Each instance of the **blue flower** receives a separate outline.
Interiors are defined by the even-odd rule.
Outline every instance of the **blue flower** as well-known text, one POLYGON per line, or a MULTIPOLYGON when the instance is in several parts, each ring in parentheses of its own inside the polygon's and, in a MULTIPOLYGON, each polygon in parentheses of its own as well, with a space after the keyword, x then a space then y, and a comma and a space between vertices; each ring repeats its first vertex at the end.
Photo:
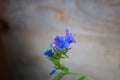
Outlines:
POLYGON ((50 76, 53 75, 56 71, 56 69, 52 70, 49 74, 50 76))
POLYGON ((73 37, 69 30, 67 28, 66 31, 66 35, 64 36, 56 36, 55 35, 54 42, 50 44, 50 46, 58 48, 60 50, 64 50, 69 47, 70 44, 74 42, 75 43, 76 42, 73 37))
POLYGON ((50 49, 45 52, 44 53, 45 56, 51 57, 53 54, 52 50, 50 49))
POLYGON ((68 42, 65 37, 61 36, 56 36, 54 39, 54 41, 51 45, 51 46, 56 47, 61 50, 63 50, 67 48, 70 44, 68 42))
POLYGON ((67 29, 66 28, 66 33, 65 37, 69 44, 70 43, 74 43, 72 42, 76 43, 76 42, 73 37, 69 30, 67 29))

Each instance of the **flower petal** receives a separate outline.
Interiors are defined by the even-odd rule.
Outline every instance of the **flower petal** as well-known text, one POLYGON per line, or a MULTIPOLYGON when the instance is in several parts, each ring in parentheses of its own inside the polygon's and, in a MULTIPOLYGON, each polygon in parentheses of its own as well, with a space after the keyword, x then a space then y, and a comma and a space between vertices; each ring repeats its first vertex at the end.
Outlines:
POLYGON ((65 37, 61 36, 57 36, 54 38, 54 42, 51 44, 54 46, 61 50, 62 50, 66 49, 69 45, 69 44, 65 37))
POLYGON ((53 53, 51 49, 49 50, 48 50, 45 52, 44 53, 45 56, 51 57, 53 53))
POLYGON ((49 75, 51 76, 52 75, 56 72, 56 69, 53 69, 55 70, 50 71, 49 75))
POLYGON ((66 34, 65 36, 66 40, 70 43, 74 43, 72 42, 76 43, 76 42, 72 35, 68 29, 66 29, 66 34))

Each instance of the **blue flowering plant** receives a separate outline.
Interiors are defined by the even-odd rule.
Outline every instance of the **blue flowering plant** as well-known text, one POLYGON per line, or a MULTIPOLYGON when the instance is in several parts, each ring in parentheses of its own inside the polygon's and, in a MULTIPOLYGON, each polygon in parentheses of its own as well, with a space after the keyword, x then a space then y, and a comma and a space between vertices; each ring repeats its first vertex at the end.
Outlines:
POLYGON ((61 61, 60 63, 61 59, 68 58, 68 54, 67 56, 68 51, 72 48, 69 48, 70 44, 72 43, 76 43, 75 38, 74 40, 73 36, 68 29, 66 29, 66 33, 65 36, 58 36, 58 35, 54 37, 54 41, 50 44, 50 49, 44 52, 44 55, 51 61, 52 61, 54 65, 54 69, 50 71, 49 75, 51 76, 51 80, 61 80, 65 75, 70 74, 68 75, 73 75, 78 76, 78 80, 93 80, 93 79, 81 74, 76 73, 72 72, 69 71, 68 67, 67 67, 62 64, 61 65, 61 61))

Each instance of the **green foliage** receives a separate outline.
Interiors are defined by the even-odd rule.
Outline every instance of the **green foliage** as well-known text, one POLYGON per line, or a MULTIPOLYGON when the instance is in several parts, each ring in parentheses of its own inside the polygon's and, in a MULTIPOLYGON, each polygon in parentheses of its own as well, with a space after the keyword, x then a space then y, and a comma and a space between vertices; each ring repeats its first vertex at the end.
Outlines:
MULTIPOLYGON (((56 48, 51 49, 53 50, 53 56, 49 57, 49 58, 53 63, 55 66, 56 70, 60 70, 61 72, 57 74, 56 74, 50 79, 53 80, 60 80, 67 74, 69 74, 74 75, 79 77, 79 79, 77 80, 85 80, 86 78, 86 76, 75 73, 69 72, 69 69, 65 66, 60 63, 60 60, 63 58, 68 58, 67 53, 71 48, 67 48, 64 50, 60 50, 56 48)), ((87 80, 91 80, 93 79, 89 79, 87 80)))
POLYGON ((81 77, 77 80, 85 80, 86 78, 86 76, 82 75, 84 76, 79 76, 81 77))
MULTIPOLYGON (((65 66, 60 63, 60 60, 63 58, 70 58, 67 56, 67 52, 72 48, 67 48, 64 50, 60 50, 55 47, 53 48, 52 49, 53 55, 49 57, 48 58, 52 61, 55 66, 56 71, 57 70, 58 70, 62 71, 60 72, 59 73, 54 75, 51 79, 52 80, 60 80, 67 74, 69 74, 74 75, 79 77, 79 79, 77 80, 85 80, 86 78, 87 77, 76 73, 69 72, 69 69, 65 66)), ((89 78, 88 80, 93 80, 89 78)))
POLYGON ((55 70, 54 68, 54 70, 50 72, 50 77, 52 75, 57 71, 59 71, 59 73, 57 73, 53 76, 52 76, 51 80, 61 80, 66 74, 73 75, 78 77, 78 80, 85 80, 85 79, 89 80, 93 80, 93 79, 83 75, 76 73, 70 72, 68 68, 62 64, 61 63, 60 61, 62 60, 60 59, 69 58, 67 54, 68 52, 71 48, 69 48, 69 45, 72 43, 76 43, 76 42, 73 37, 69 30, 67 28, 66 30, 66 35, 64 36, 59 36, 57 35, 54 39, 54 40, 50 45, 50 49, 45 52, 44 53, 45 57, 46 55, 48 59, 49 57, 49 59, 54 65, 55 70))
POLYGON ((57 74, 50 79, 52 80, 60 80, 64 77, 66 73, 62 72, 61 72, 57 74))

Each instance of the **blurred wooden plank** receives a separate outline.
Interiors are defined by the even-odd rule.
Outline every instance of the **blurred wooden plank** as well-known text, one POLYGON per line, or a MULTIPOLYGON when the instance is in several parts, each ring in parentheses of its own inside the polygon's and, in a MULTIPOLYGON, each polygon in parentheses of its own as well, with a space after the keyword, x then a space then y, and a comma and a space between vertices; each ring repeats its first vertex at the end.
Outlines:
POLYGON ((6 56, 4 47, 2 43, 1 36, 0 37, 0 80, 13 80, 11 78, 11 74, 8 66, 6 56))

